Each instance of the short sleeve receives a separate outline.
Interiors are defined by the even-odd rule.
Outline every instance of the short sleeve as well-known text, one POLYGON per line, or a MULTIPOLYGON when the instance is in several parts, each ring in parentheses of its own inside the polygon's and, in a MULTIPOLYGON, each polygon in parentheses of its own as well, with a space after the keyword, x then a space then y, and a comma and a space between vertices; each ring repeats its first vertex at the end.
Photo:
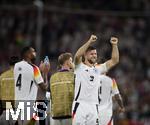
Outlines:
POLYGON ((113 96, 117 94, 119 94, 119 92, 117 84, 115 79, 112 79, 112 94, 113 96))
POLYGON ((40 71, 38 67, 37 66, 33 66, 34 72, 34 79, 37 84, 43 83, 44 82, 40 71))

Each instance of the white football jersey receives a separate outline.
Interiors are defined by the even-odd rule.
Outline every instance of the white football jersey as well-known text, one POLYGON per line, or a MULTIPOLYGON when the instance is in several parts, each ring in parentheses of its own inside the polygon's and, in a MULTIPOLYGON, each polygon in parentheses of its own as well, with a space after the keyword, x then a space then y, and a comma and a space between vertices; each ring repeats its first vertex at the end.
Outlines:
POLYGON ((75 70, 74 74, 75 72, 75 96, 74 101, 78 101, 80 102, 82 101, 90 103, 98 104, 98 89, 100 82, 100 75, 107 72, 106 64, 105 63, 98 66, 96 66, 90 67, 82 63, 80 63, 80 64, 76 66, 75 70))
POLYGON ((38 87, 37 88, 37 84, 39 84, 43 82, 43 78, 42 77, 39 69, 36 65, 32 64, 29 63, 23 60, 24 61, 21 61, 15 64, 14 70, 15 86, 15 100, 36 100, 38 87))
POLYGON ((112 96, 114 96, 115 94, 119 94, 119 92, 116 81, 114 80, 116 79, 111 79, 111 78, 105 75, 101 75, 100 78, 100 85, 98 89, 98 96, 100 101, 99 106, 100 113, 102 111, 106 111, 112 113, 112 105, 113 107, 112 96))

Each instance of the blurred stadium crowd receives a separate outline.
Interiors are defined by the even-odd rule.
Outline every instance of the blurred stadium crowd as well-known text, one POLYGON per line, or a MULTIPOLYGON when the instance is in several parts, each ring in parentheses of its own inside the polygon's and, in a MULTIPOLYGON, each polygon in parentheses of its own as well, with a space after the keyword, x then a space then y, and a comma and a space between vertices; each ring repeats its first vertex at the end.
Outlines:
MULTIPOLYGON (((44 9, 42 32, 41 58, 48 54, 50 58, 53 63, 52 66, 52 70, 57 66, 54 65, 59 54, 66 51, 74 53, 92 33, 97 35, 99 37, 96 46, 101 56, 100 59, 102 62, 110 57, 111 49, 109 42, 111 36, 114 35, 119 37, 120 63, 113 69, 108 74, 113 77, 115 77, 118 82, 119 87, 125 103, 126 109, 126 114, 117 116, 116 118, 118 125, 146 125, 150 124, 150 57, 150 34, 150 16, 122 16, 124 15, 115 16, 107 15, 109 16, 86 14, 88 15, 80 14, 73 14, 57 12, 52 12, 44 9)), ((35 9, 13 9, 0 9, 0 73, 8 68, 8 58, 12 55, 19 55, 20 48, 26 45, 31 45, 35 46, 36 28, 37 14, 35 9)), ((82 2, 78 0, 65 0, 66 2, 57 0, 53 0, 48 3, 52 6, 74 8, 83 9, 81 8, 100 10, 135 10, 145 12, 150 12, 150 4, 149 0, 133 0, 131 3, 130 0, 117 0, 116 2, 101 0, 89 1, 87 2, 84 0, 82 2)), ((7 1, 2 0, 1 3, 4 4, 10 4, 9 0, 7 1)), ((28 4, 29 1, 23 1, 28 4)), ((14 2, 13 4, 18 3, 14 2)), ((23 2, 19 4, 23 4, 23 2)))

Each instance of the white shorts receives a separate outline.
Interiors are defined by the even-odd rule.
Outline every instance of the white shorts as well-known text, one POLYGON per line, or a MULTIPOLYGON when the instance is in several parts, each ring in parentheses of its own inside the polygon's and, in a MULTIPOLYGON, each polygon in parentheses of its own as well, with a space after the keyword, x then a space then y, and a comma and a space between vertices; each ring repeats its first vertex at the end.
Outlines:
POLYGON ((96 104, 90 104, 82 102, 75 102, 73 103, 72 114, 73 118, 72 123, 72 125, 98 125, 98 113, 97 109, 96 104))
POLYGON ((100 109, 99 107, 99 114, 98 112, 99 121, 99 125, 113 125, 113 120, 112 111, 110 111, 106 109, 100 109))

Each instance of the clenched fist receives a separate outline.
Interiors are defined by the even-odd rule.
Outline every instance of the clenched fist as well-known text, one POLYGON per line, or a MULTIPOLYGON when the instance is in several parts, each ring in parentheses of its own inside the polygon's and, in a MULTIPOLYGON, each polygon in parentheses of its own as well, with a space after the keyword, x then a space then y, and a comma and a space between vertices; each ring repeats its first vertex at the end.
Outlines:
POLYGON ((118 42, 118 38, 116 37, 111 37, 111 41, 110 39, 111 44, 117 44, 118 42))
POLYGON ((89 40, 90 43, 93 43, 97 40, 97 36, 95 35, 91 35, 91 36, 89 40))

